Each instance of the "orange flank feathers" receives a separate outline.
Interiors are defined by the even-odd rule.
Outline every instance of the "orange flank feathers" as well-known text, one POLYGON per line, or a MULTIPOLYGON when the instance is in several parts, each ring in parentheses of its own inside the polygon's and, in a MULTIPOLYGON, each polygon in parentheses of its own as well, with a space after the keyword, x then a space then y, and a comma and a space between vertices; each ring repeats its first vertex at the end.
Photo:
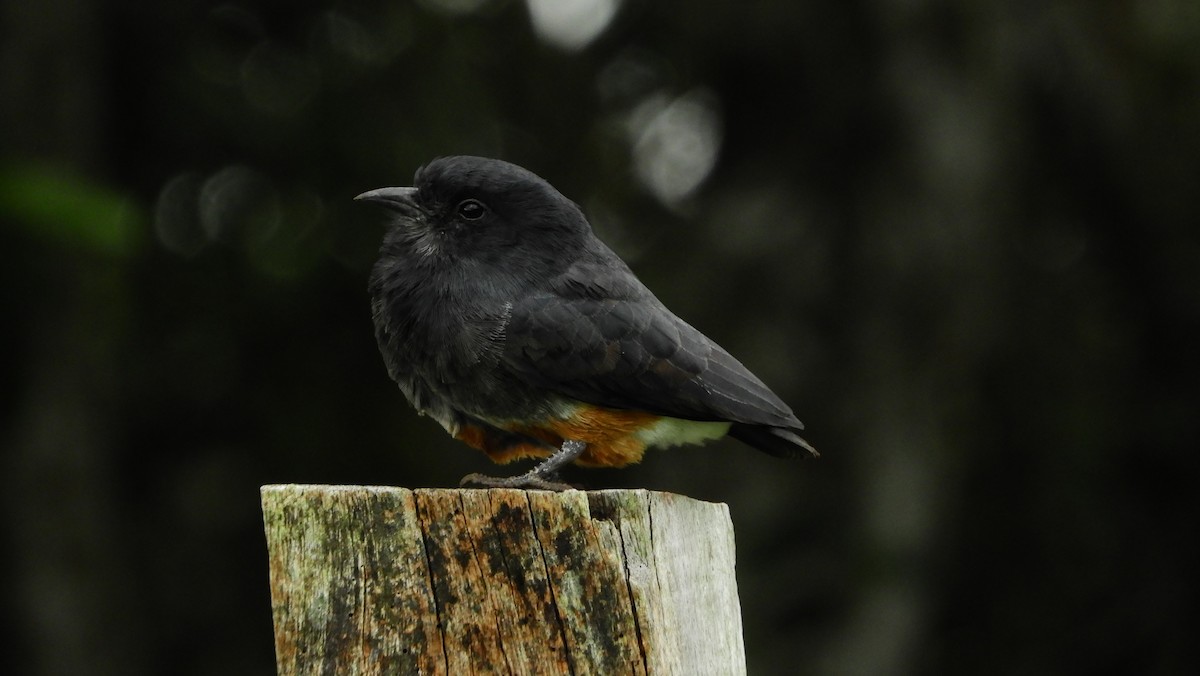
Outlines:
POLYGON ((638 437, 638 432, 655 425, 661 416, 637 411, 611 409, 589 405, 580 405, 567 418, 547 420, 538 424, 514 423, 503 427, 519 437, 513 438, 490 434, 483 428, 473 425, 463 425, 454 436, 461 441, 486 453, 493 462, 506 463, 522 458, 547 457, 556 452, 566 438, 587 443, 586 451, 575 461, 578 465, 596 467, 620 467, 639 462, 646 448, 646 443, 638 437))

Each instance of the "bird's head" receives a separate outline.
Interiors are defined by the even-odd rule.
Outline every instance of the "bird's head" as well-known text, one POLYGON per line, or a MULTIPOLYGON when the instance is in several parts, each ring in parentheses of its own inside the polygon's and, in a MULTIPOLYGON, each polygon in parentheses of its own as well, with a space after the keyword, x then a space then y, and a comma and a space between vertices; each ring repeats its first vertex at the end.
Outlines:
POLYGON ((370 191, 357 196, 356 200, 378 203, 396 213, 396 219, 385 241, 385 249, 404 256, 433 260, 470 260, 512 266, 538 266, 553 262, 574 251, 591 236, 591 228, 578 206, 537 175, 516 165, 500 160, 469 156, 455 156, 436 159, 416 171, 413 187, 390 187, 370 191))

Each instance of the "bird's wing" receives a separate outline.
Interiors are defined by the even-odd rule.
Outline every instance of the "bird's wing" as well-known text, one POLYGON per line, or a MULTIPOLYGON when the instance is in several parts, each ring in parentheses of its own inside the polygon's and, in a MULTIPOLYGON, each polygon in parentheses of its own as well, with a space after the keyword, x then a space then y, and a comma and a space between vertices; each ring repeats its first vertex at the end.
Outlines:
POLYGON ((515 301, 509 314, 500 362, 523 380, 584 402, 620 409, 631 409, 691 420, 717 420, 798 430, 804 428, 786 404, 729 353, 666 309, 616 257, 591 264, 578 263, 552 283, 549 289, 515 301))

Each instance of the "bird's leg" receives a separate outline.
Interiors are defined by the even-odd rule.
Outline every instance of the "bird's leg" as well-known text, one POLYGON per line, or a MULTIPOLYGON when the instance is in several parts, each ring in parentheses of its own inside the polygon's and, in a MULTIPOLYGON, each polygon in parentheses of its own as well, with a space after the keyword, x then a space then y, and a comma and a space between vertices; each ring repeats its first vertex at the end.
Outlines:
POLYGON ((586 443, 576 440, 565 440, 559 450, 525 474, 505 478, 491 477, 480 474, 471 474, 460 480, 460 486, 477 486, 501 488, 515 488, 560 491, 575 488, 556 479, 558 470, 578 458, 586 448, 586 443))

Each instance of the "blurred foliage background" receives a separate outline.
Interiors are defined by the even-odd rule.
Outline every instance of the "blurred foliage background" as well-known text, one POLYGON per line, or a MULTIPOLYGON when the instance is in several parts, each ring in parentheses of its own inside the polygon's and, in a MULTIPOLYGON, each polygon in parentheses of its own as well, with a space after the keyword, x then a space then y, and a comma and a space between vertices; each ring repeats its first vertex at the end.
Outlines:
POLYGON ((535 170, 585 207, 598 231, 675 311, 729 348, 795 407, 823 458, 786 464, 730 442, 654 453, 635 469, 574 474, 593 487, 651 487, 729 503, 737 530, 745 635, 751 674, 1189 674, 1196 668, 1198 352, 1200 301, 1200 5, 1184 0, 1080 2, 551 0, 275 1, 3 0, 0 5, 0 292, 3 296, 0 612, 0 672, 16 674, 270 674, 274 663, 258 486, 281 482, 449 486, 488 463, 412 412, 387 378, 373 342, 364 282, 382 231, 383 214, 350 201, 364 189, 409 183, 414 168, 438 154, 501 156, 535 170))

